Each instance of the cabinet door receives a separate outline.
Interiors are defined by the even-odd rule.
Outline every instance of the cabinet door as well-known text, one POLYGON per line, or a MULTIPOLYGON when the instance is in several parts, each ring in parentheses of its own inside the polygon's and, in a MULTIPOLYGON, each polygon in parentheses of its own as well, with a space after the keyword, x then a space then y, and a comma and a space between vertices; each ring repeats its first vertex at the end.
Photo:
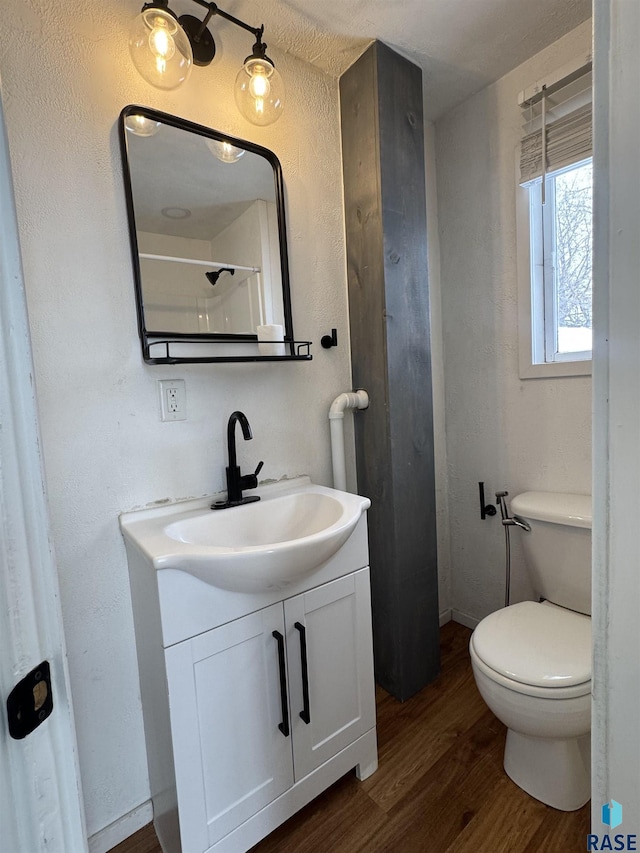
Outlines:
POLYGON ((285 601, 285 620, 287 633, 295 775, 296 781, 305 776, 348 745, 375 725, 375 711, 369 573, 367 568, 285 601))
MULTIPOLYGON (((173 746, 183 853, 201 853, 283 792, 293 784, 291 738, 283 721, 281 662, 285 679, 283 606, 279 603, 171 647, 166 652, 173 746), (272 632, 280 634, 282 651, 280 658, 278 638, 272 632)), ((288 711, 285 692, 286 716, 288 711)))

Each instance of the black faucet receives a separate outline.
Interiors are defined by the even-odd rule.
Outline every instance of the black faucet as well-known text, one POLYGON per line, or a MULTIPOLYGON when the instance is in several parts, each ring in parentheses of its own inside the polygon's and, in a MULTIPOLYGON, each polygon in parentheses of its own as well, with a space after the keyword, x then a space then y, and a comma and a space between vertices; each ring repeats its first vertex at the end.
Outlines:
POLYGON ((243 476, 236 460, 235 426, 238 421, 242 429, 244 440, 251 440, 253 436, 247 417, 242 411, 234 411, 229 418, 227 429, 228 459, 229 463, 226 469, 227 491, 227 500, 216 502, 211 505, 211 509, 221 509, 253 502, 260 500, 259 496, 243 497, 242 493, 243 489, 253 489, 257 487, 258 483, 257 477, 264 464, 261 460, 254 473, 243 476))

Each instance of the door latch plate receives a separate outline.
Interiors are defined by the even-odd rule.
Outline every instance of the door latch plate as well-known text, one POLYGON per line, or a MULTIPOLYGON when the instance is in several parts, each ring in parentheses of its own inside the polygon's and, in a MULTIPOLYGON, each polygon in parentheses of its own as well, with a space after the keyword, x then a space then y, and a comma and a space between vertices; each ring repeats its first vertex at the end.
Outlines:
POLYGON ((6 703, 10 736, 15 739, 21 739, 27 736, 49 717, 53 709, 53 702, 49 662, 45 660, 24 677, 21 681, 17 683, 9 695, 6 703))

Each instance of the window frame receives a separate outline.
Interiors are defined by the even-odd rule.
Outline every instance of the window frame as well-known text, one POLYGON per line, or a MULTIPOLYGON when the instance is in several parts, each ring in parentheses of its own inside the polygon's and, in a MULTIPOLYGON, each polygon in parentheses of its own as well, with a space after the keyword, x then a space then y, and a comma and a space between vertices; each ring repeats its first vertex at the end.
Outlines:
MULTIPOLYGON (((555 361, 545 362, 545 344, 556 349, 557 322, 554 317, 551 329, 545 315, 545 300, 551 311, 555 313, 555 299, 550 298, 554 291, 553 268, 548 262, 545 266, 543 254, 543 228, 547 227, 546 240, 550 242, 551 214, 543 217, 541 200, 535 208, 536 215, 532 215, 531 190, 532 181, 526 185, 519 185, 519 167, 520 147, 516 152, 516 215, 519 339, 519 374, 521 379, 578 376, 590 376, 592 372, 592 355, 576 359, 577 353, 558 354, 555 361), (544 318, 542 323, 535 321, 539 317, 544 318)), ((553 205, 553 188, 549 194, 549 183, 545 189, 548 204, 553 205)), ((555 171, 551 176, 581 165, 576 163, 564 169, 555 171)), ((540 179, 534 185, 540 188, 540 179)))

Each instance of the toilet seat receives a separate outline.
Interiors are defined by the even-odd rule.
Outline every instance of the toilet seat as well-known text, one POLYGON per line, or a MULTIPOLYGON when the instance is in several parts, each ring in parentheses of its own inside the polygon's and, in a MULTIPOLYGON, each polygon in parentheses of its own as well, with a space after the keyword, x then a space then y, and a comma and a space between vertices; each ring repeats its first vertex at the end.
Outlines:
POLYGON ((546 602, 538 603, 529 601, 507 607, 492 614, 481 621, 472 635, 470 648, 476 664, 493 680, 516 692, 553 699, 570 698, 589 694, 591 686, 591 621, 589 617, 546 602))
POLYGON ((567 687, 549 688, 525 684, 506 677, 495 671, 480 659, 474 649, 472 640, 470 646, 471 658, 474 666, 496 684, 521 695, 541 698, 551 700, 576 699, 591 694, 591 681, 567 687))

